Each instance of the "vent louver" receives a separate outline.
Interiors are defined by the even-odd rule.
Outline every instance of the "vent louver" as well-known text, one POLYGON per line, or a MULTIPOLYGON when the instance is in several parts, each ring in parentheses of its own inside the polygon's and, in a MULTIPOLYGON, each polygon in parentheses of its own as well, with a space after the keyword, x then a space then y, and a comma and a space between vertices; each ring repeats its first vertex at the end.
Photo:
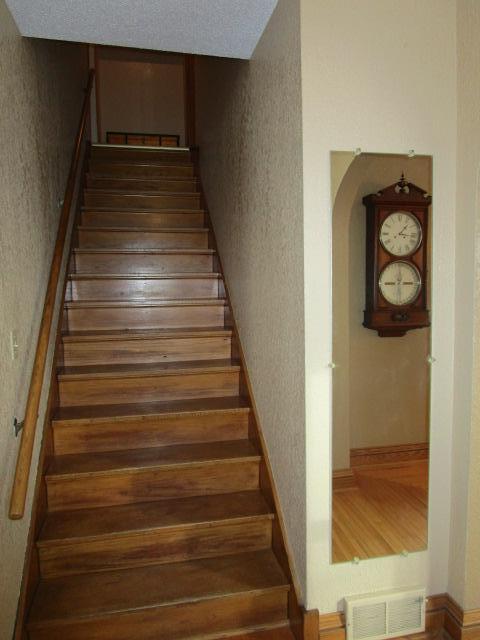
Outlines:
POLYGON ((383 640, 397 636, 422 632, 425 628, 425 590, 421 588, 384 591, 366 595, 354 596, 345 598, 345 606, 347 636, 347 640, 383 640))

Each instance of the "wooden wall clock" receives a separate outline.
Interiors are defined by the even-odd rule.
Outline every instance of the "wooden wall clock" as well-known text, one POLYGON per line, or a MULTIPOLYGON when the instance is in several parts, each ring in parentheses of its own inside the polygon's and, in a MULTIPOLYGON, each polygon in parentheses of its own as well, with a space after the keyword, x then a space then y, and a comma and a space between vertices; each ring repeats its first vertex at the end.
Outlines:
POLYGON ((428 280, 428 216, 431 199, 428 193, 411 183, 407 182, 402 174, 400 181, 377 193, 368 195, 362 199, 366 209, 367 226, 366 237, 366 303, 363 326, 376 331, 380 337, 397 337, 405 335, 406 331, 430 326, 427 292, 428 280))

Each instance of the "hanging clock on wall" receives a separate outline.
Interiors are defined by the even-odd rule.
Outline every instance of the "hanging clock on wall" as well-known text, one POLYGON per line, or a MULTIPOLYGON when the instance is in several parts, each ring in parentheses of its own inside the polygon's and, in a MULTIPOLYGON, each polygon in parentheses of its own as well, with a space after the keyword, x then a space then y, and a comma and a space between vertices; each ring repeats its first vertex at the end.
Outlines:
POLYGON ((377 193, 368 195, 362 199, 366 209, 367 226, 366 239, 366 303, 363 326, 376 331, 380 337, 394 337, 403 336, 409 330, 430 326, 427 295, 428 277, 428 216, 431 197, 424 191, 415 185, 407 182, 402 174, 400 181, 377 193))

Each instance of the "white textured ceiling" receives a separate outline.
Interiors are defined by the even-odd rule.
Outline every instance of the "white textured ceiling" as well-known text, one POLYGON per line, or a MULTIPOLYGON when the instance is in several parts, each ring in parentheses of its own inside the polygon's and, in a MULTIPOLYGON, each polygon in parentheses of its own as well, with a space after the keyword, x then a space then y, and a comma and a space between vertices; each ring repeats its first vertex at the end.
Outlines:
POLYGON ((249 59, 276 5, 278 0, 7 0, 7 4, 22 35, 33 37, 160 50, 249 59))

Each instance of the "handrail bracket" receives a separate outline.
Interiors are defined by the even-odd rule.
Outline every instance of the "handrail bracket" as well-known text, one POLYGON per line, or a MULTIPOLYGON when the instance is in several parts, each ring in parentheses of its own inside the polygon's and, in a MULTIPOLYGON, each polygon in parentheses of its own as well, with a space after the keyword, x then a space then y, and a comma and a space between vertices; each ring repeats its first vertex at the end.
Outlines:
POLYGON ((19 434, 22 429, 23 429, 25 421, 24 420, 20 421, 15 417, 14 418, 13 423, 15 435, 15 437, 18 437, 19 434))

